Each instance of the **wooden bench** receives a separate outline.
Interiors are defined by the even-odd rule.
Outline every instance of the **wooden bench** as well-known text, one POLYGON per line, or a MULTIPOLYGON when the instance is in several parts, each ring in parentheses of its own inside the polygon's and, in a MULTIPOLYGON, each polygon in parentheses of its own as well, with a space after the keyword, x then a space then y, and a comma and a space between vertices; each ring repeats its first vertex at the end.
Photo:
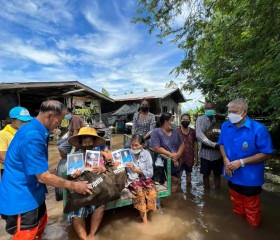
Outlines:
MULTIPOLYGON (((158 192, 158 198, 161 198, 166 197, 171 195, 171 159, 166 157, 166 156, 161 155, 161 157, 166 163, 167 168, 165 173, 167 182, 166 180, 165 184, 156 184, 156 188, 158 192)), ((110 202, 106 204, 106 210, 111 209, 117 208, 129 205, 132 205, 132 196, 130 192, 127 188, 126 188, 122 190, 120 199, 110 202)), ((68 190, 64 188, 63 193, 63 206, 65 206, 66 205, 68 190)), ((157 154, 151 150, 149 149, 150 152, 153 159, 153 161, 155 161, 157 154)), ((130 138, 130 136, 125 134, 124 137, 124 147, 126 143, 130 138)), ((67 177, 66 173, 66 169, 62 174, 62 177, 65 178, 67 177)))
MULTIPOLYGON (((156 188, 158 193, 158 198, 166 197, 171 195, 171 159, 168 159, 163 156, 161 156, 164 161, 167 161, 167 169, 166 176, 167 180, 165 184, 156 184, 156 188)), ((126 187, 124 190, 122 190, 120 199, 107 203, 106 207, 106 211, 108 209, 112 209, 129 205, 133 204, 132 203, 132 196, 130 192, 126 187)), ((151 156, 153 154, 152 152, 151 156)))

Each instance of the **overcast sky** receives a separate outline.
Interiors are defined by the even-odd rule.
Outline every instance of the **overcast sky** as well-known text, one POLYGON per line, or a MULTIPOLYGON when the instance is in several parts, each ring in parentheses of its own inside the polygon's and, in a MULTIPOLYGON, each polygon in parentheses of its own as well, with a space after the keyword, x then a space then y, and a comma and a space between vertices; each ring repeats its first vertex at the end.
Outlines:
MULTIPOLYGON (((135 16, 136 0, 31 0, 0 0, 0 76, 1 82, 66 81, 76 80, 100 92, 103 87, 112 95, 134 92, 141 92, 145 87, 149 90, 157 90, 163 88, 168 81, 173 80, 179 83, 184 81, 183 76, 177 78, 173 75, 169 75, 170 71, 180 63, 183 53, 170 43, 158 44, 155 35, 149 35, 147 26, 131 23, 131 18, 135 16)), ((191 94, 184 92, 185 98, 192 98, 196 100, 184 105, 184 110, 199 105, 198 100, 202 98, 199 93, 191 94)), ((179 16, 174 23, 179 25, 182 20, 179 16)))

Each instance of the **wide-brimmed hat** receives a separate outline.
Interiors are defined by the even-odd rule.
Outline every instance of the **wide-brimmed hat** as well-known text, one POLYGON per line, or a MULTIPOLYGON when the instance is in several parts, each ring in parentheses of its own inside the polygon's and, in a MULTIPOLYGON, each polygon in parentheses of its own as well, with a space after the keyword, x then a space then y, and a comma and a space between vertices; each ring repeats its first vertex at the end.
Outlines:
POLYGON ((68 139, 69 144, 76 147, 80 147, 81 146, 81 142, 82 136, 89 136, 94 137, 94 147, 99 146, 101 146, 105 144, 105 139, 99 136, 98 135, 96 129, 89 127, 82 127, 79 131, 77 135, 73 136, 68 139))
POLYGON ((107 126, 102 122, 97 122, 93 124, 93 128, 94 128, 99 132, 103 132, 108 130, 109 129, 105 127, 107 126))

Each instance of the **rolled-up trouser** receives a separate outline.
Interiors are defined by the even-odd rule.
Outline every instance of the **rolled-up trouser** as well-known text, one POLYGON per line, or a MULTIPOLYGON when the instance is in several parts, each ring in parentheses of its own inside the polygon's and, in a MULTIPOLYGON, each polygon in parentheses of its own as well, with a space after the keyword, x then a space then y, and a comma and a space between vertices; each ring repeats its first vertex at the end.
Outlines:
POLYGON ((252 196, 246 196, 239 193, 231 189, 230 190, 230 197, 233 203, 233 212, 239 215, 245 215, 248 222, 251 226, 256 227, 260 225, 261 221, 261 213, 260 198, 260 194, 259 194, 252 196))

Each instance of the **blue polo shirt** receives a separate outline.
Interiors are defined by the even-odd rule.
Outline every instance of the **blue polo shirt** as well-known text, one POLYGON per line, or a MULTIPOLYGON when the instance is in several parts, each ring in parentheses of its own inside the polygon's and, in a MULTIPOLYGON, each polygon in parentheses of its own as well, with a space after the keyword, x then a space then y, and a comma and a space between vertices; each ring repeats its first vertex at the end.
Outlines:
MULTIPOLYGON (((270 135, 268 131, 264 125, 256 121, 252 120, 247 116, 245 122, 238 129, 234 123, 233 125, 230 121, 226 121, 221 128, 221 132, 218 143, 219 145, 223 145, 225 150, 226 155, 230 161, 237 160, 252 156, 258 153, 269 154, 273 154, 273 148, 271 139, 270 135)), ((261 186, 264 182, 264 162, 253 164, 246 164, 245 167, 241 167, 234 172, 232 178, 225 174, 226 179, 231 181, 232 183, 244 186, 261 186)))
POLYGON ((35 118, 20 128, 15 135, 8 149, 5 159, 5 164, 4 162, 5 169, 2 180, 0 184, 0 213, 10 216, 11 215, 15 215, 27 212, 38 208, 45 200, 45 194, 47 191, 45 184, 38 182, 36 175, 48 171, 48 140, 50 132, 35 118))

